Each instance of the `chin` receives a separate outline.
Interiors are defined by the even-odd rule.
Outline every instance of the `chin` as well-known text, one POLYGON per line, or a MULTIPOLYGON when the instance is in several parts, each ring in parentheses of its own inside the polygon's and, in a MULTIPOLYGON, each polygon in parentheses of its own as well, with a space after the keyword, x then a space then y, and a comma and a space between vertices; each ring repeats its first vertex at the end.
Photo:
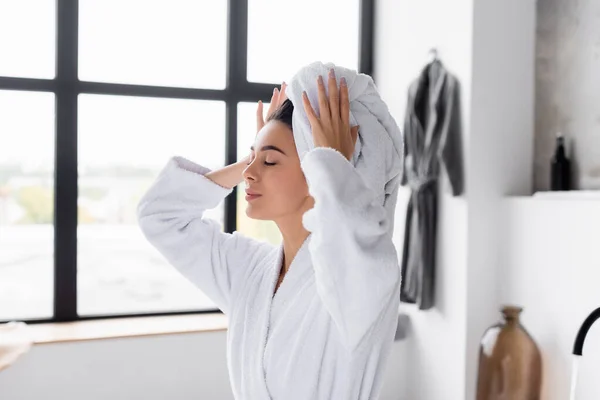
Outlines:
POLYGON ((250 205, 248 205, 246 209, 246 214, 248 218, 256 220, 269 220, 272 218, 270 218, 263 212, 250 205))

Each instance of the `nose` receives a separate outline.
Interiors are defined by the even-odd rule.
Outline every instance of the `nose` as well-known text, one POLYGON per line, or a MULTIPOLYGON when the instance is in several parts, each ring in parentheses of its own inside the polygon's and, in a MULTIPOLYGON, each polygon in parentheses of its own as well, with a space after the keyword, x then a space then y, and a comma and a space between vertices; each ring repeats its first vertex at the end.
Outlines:
POLYGON ((246 167, 243 171, 243 177, 246 182, 246 183, 251 182, 255 182, 257 179, 257 174, 256 167, 255 162, 256 164, 256 157, 250 164, 246 166, 246 167))

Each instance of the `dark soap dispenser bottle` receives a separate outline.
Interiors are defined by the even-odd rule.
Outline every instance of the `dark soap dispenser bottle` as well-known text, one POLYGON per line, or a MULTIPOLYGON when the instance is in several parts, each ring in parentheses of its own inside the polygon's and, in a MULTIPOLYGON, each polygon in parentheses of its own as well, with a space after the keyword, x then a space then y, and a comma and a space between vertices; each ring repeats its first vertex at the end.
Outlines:
POLYGON ((565 137, 561 134, 557 135, 555 152, 551 161, 551 191, 564 191, 571 190, 571 164, 566 155, 565 144, 565 137))

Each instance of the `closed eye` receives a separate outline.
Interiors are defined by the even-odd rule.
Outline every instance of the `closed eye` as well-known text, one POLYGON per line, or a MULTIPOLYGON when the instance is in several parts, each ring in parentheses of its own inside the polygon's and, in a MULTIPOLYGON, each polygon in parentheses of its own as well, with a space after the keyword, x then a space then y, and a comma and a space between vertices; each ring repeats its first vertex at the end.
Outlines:
MULTIPOLYGON (((273 163, 265 161, 264 162, 263 164, 266 166, 272 166, 277 165, 277 163, 273 163)), ((253 159, 249 161, 246 165, 249 165, 255 160, 253 159)))

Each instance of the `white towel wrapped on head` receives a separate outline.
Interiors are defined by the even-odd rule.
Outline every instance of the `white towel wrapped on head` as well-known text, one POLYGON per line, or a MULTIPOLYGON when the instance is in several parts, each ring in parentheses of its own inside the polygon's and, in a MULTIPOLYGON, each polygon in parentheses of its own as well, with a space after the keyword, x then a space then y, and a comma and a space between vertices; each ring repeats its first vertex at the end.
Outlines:
MULTIPOLYGON (((387 106, 381 98, 372 78, 365 74, 360 74, 353 70, 335 65, 331 63, 314 62, 300 69, 287 84, 286 95, 294 104, 293 121, 293 134, 298 153, 301 161, 307 152, 315 147, 310 124, 302 103, 302 92, 306 91, 313 108, 319 116, 317 76, 322 75, 327 91, 328 71, 334 69, 339 88, 340 78, 345 77, 348 86, 350 107, 350 125, 359 125, 359 135, 351 162, 367 183, 380 197, 382 204, 387 202, 387 197, 396 193, 400 180, 403 164, 403 138, 397 123, 391 115, 387 106)), ((386 207, 389 216, 393 217, 395 198, 391 207, 386 207)))

